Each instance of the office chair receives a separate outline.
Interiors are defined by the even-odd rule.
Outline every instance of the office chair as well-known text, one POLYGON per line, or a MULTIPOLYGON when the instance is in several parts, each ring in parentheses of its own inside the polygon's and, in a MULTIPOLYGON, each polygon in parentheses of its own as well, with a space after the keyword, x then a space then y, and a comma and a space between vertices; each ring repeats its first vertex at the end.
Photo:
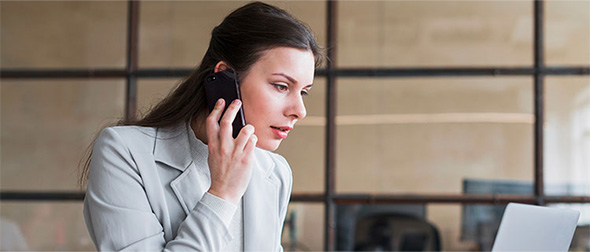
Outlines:
POLYGON ((432 224, 423 219, 408 215, 392 214, 383 214, 381 215, 369 216, 359 219, 356 224, 354 248, 355 251, 441 251, 440 235, 436 227, 432 224))

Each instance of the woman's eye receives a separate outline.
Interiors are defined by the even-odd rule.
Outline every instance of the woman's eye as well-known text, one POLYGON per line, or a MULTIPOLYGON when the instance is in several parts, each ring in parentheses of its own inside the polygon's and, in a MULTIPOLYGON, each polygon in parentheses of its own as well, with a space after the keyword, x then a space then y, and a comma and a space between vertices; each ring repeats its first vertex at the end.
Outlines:
POLYGON ((309 94, 310 93, 306 90, 302 90, 301 93, 302 96, 308 96, 309 94))
POLYGON ((274 84, 272 85, 276 87, 274 88, 276 88, 280 91, 287 91, 288 89, 289 88, 285 85, 278 84, 274 84))

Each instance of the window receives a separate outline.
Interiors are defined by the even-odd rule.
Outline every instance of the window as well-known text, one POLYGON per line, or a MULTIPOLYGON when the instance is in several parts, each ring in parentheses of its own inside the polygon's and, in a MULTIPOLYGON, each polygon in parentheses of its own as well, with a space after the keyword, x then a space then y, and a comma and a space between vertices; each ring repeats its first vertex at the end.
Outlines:
MULTIPOLYGON (((438 228, 443 250, 475 250, 487 248, 504 205, 510 201, 583 209, 583 224, 588 225, 590 132, 588 112, 590 105, 590 3, 582 1, 433 1, 279 1, 269 2, 283 8, 310 25, 320 43, 327 48, 332 60, 317 70, 314 89, 306 101, 309 114, 278 151, 290 161, 294 178, 293 193, 283 239, 285 249, 337 250, 346 223, 339 217, 365 209, 372 212, 417 209, 421 219, 438 228), (481 225, 474 237, 473 225, 481 225)), ((2 221, 24 239, 28 250, 84 250, 94 248, 86 233, 81 213, 83 193, 76 188, 76 165, 96 131, 121 117, 141 115, 195 68, 206 49, 211 29, 242 2, 199 1, 195 2, 65 2, 2 2, 1 85, 1 183, 2 221)), ((576 237, 583 237, 588 231, 582 227, 576 237)), ((354 239, 367 244, 367 239, 359 236, 354 239)), ((365 218, 364 227, 376 222, 365 218)), ((425 237, 407 236, 411 241, 425 237)))

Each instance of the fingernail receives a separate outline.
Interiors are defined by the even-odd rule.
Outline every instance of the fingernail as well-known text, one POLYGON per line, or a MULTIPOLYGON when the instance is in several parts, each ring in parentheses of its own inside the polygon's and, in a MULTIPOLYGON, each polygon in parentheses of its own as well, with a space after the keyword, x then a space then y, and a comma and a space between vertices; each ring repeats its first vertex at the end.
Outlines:
POLYGON ((221 105, 223 101, 224 100, 220 98, 221 99, 217 99, 219 100, 215 103, 218 105, 221 105))
POLYGON ((255 131, 254 127, 252 125, 249 124, 245 126, 247 127, 249 132, 254 133, 255 131))
POLYGON ((239 105, 240 104, 240 100, 238 99, 237 99, 233 101, 234 104, 239 105))

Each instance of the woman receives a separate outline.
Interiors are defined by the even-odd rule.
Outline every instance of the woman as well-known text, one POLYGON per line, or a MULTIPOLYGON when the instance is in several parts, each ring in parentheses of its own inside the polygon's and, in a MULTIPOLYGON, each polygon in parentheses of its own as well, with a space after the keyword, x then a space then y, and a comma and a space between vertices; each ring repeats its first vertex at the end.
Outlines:
POLYGON ((291 170, 284 158, 273 153, 297 121, 306 116, 303 98, 312 87, 315 67, 323 57, 309 29, 283 10, 255 1, 235 10, 213 29, 210 45, 199 67, 166 98, 152 109, 143 119, 135 122, 122 122, 120 126, 107 128, 100 133, 93 145, 92 154, 81 180, 88 180, 84 209, 85 223, 98 250, 186 250, 213 251, 254 250, 259 251, 282 250, 280 243, 282 226, 286 213, 292 185, 291 170), (219 100, 212 112, 208 113, 203 83, 207 75, 233 68, 240 78, 240 88, 242 100, 230 101, 219 100), (247 125, 233 139, 231 123, 242 105, 247 125), (232 103, 224 114, 222 109, 227 101, 232 103))

